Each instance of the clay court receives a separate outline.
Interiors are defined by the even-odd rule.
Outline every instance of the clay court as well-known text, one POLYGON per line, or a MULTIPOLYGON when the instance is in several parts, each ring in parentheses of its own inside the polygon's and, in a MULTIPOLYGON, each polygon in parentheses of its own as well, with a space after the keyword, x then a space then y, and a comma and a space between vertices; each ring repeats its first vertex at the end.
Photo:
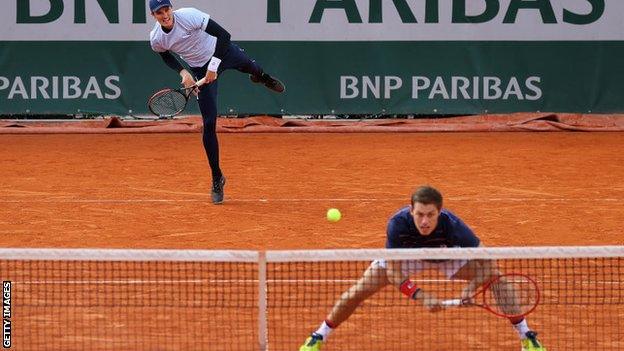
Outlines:
POLYGON ((223 0, 41 1, 4 1, 0 45, 0 299, 2 348, 17 351, 486 351, 624 351, 624 31, 624 0, 350 1, 223 0), (438 197, 416 200, 413 214, 394 215, 409 205, 415 189, 424 184, 441 190, 449 214, 440 212, 438 197), (333 221, 327 210, 338 209, 341 218, 333 221))
POLYGON ((542 245, 604 245, 624 243, 621 230, 624 213, 624 134, 618 133, 393 133, 220 134, 222 167, 228 179, 225 205, 215 206, 209 202, 210 176, 199 134, 2 135, 0 153, 3 180, 0 190, 2 232, 0 242, 4 247, 85 247, 108 248, 286 249, 379 248, 384 246, 386 220, 399 208, 406 205, 414 186, 426 183, 439 187, 446 196, 446 206, 465 219, 489 246, 542 245), (325 212, 330 206, 342 210, 343 218, 338 224, 325 221, 325 212))
MULTIPOLYGON (((216 207, 210 201, 210 177, 199 133, 95 134, 7 134, 0 137, 0 158, 3 182, 0 188, 0 243, 1 247, 56 248, 237 249, 250 250, 380 248, 384 246, 386 219, 407 203, 414 186, 427 183, 438 187, 445 195, 446 206, 468 222, 487 246, 514 246, 623 245, 622 222, 624 215, 624 135, 620 132, 487 133, 220 133, 221 161, 227 180, 225 204, 216 207), (344 216, 337 224, 326 221, 325 212, 329 207, 338 207, 344 216)), ((327 311, 328 305, 311 310, 307 321, 300 326, 273 319, 290 336, 277 347, 295 348, 327 311)), ((147 345, 162 345, 164 337, 154 331, 161 318, 147 305, 135 310, 146 318, 140 328, 129 331, 147 336, 147 345)), ((557 307, 545 308, 534 317, 549 349, 561 349, 561 344, 550 338, 547 324, 558 319, 557 307)), ((227 308, 210 313, 225 315, 223 323, 255 319, 253 309, 227 308)), ((356 337, 360 328, 374 328, 371 320, 356 318, 337 335, 356 337)), ((90 309, 90 322, 77 318, 88 333, 107 312, 95 307, 90 309)), ((590 312, 604 322, 610 317, 623 318, 620 304, 611 316, 600 307, 590 312)), ((105 350, 110 341, 86 338, 79 341, 66 339, 61 345, 84 345, 90 340, 105 350)), ((229 329, 232 337, 258 338, 252 331, 229 329)), ((424 315, 425 323, 448 323, 457 315, 452 312, 441 322, 424 315)), ((392 307, 382 315, 407 314, 406 309, 392 307)), ((492 335, 509 331, 508 325, 488 330, 492 335)), ((326 293, 329 302, 348 284, 326 293)), ((620 349, 624 344, 611 340, 605 349, 620 349)), ((375 336, 381 346, 393 333, 375 336)), ((33 312, 38 324, 50 317, 33 312)), ((229 349, 225 336, 219 345, 218 349, 229 349)), ((191 311, 186 311, 195 322, 202 320, 191 311)), ((188 348, 191 344, 180 344, 170 349, 188 348)), ((517 348, 517 342, 511 339, 509 349, 517 348)), ((336 337, 334 347, 340 348, 340 337, 336 337)), ((66 294, 84 296, 70 289, 66 294)), ((458 333, 456 338, 467 338, 468 334, 458 333)), ((253 278, 254 272, 243 273, 253 278)))

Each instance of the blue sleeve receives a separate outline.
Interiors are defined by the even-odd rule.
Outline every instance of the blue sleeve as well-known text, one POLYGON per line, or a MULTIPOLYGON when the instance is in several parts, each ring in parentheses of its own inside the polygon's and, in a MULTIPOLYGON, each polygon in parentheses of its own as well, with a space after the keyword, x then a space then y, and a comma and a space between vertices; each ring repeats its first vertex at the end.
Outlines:
POLYGON ((396 221, 392 219, 388 222, 387 229, 386 249, 395 248, 400 248, 399 235, 400 231, 400 227, 396 222, 396 221))
POLYGON ((456 245, 463 247, 478 247, 480 244, 480 240, 468 226, 462 221, 458 218, 455 218, 451 223, 456 241, 456 245))
POLYGON ((170 51, 166 51, 164 52, 160 52, 159 54, 167 66, 178 73, 182 71, 184 68, 170 51))
POLYGON ((205 31, 212 36, 216 37, 217 39, 214 56, 221 59, 224 58, 229 48, 231 36, 230 33, 223 28, 217 23, 211 19, 210 19, 206 28, 205 31))

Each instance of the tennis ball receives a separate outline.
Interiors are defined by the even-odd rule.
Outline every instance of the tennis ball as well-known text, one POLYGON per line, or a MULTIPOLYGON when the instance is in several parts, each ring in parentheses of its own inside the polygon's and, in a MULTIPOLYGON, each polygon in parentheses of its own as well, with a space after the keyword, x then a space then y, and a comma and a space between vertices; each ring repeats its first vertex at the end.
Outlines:
POLYGON ((327 212, 327 214, 326 216, 328 221, 332 222, 336 222, 340 220, 341 218, 341 213, 338 209, 334 208, 330 208, 327 212))

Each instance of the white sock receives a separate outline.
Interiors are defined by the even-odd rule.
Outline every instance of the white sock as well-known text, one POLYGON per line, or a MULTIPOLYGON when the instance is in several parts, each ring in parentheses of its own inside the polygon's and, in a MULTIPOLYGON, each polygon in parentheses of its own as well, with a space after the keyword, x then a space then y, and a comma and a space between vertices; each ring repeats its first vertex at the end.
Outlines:
POLYGON ((319 327, 315 333, 320 335, 323 337, 323 341, 326 341, 328 337, 333 330, 331 327, 330 328, 324 320, 323 322, 319 327))
POLYGON ((530 330, 526 321, 526 319, 523 319, 522 321, 517 324, 513 325, 513 327, 517 332, 521 340, 526 338, 526 333, 530 330))

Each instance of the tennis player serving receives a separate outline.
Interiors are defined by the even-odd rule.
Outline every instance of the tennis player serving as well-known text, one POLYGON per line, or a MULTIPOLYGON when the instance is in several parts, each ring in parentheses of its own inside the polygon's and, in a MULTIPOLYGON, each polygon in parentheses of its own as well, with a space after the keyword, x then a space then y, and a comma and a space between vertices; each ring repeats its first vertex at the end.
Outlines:
POLYGON ((197 98, 203 121, 203 143, 212 173, 212 203, 219 204, 223 203, 225 180, 219 162, 219 148, 216 130, 217 106, 217 78, 224 70, 233 69, 249 74, 251 82, 262 84, 274 92, 281 93, 285 90, 284 85, 278 80, 265 73, 260 65, 246 55, 243 49, 230 41, 231 35, 207 14, 194 8, 181 8, 174 11, 170 0, 149 0, 150 12, 157 22, 150 33, 150 42, 152 50, 160 54, 166 65, 178 73, 182 78, 181 82, 184 87, 192 87, 198 79, 205 78, 205 85, 199 86, 196 92, 197 98), (191 72, 184 68, 172 53, 179 55, 189 66, 191 72))
MULTIPOLYGON (((423 260, 403 261, 395 261, 375 260, 356 283, 343 293, 319 328, 309 336, 299 351, 318 351, 327 340, 331 332, 345 321, 362 302, 389 284, 395 286, 401 293, 421 304, 431 312, 438 312, 445 308, 444 301, 436 298, 433 294, 418 287, 409 277, 425 269, 437 269, 451 279, 468 281, 460 300, 471 304, 470 299, 481 286, 494 284, 493 291, 494 299, 499 300, 502 315, 506 315, 519 337, 523 351, 546 351, 537 338, 537 333, 531 330, 523 314, 519 313, 521 309, 512 302, 517 297, 512 286, 504 279, 498 279, 501 275, 494 260, 449 260, 432 262, 423 260)), ((388 222, 386 248, 480 247, 480 241, 470 228, 459 218, 448 210, 443 208, 443 198, 439 191, 429 186, 421 186, 412 194, 411 205, 403 208, 393 215, 388 222)))

